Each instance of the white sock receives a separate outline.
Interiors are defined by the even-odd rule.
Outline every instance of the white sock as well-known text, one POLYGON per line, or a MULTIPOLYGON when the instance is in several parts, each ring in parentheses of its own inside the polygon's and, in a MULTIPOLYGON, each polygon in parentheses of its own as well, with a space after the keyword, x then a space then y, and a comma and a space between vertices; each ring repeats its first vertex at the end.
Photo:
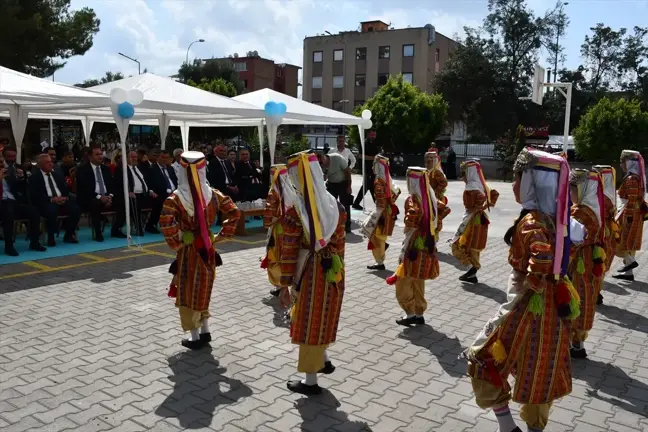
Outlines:
POLYGON ((585 348, 584 341, 574 341, 576 342, 572 342, 572 347, 577 350, 580 350, 585 348))
POLYGON ((310 386, 317 385, 317 373, 306 373, 305 375, 305 379, 301 381, 304 384, 310 386))
POLYGON ((329 358, 327 351, 325 349, 324 354, 324 361, 326 362, 330 361, 329 358))
POLYGON ((200 339, 199 329, 193 329, 190 331, 190 335, 189 340, 192 341, 196 341, 200 339))
POLYGON ((201 326, 200 333, 208 333, 210 332, 207 318, 206 318, 202 320, 202 324, 201 326))
POLYGON ((414 315, 418 318, 422 318, 423 317, 422 313, 421 315, 414 315))
POLYGON ((407 319, 415 317, 417 315, 408 313, 406 314, 406 318, 409 318, 407 319))
POLYGON ((499 432, 512 432, 517 426, 515 422, 507 405, 501 408, 495 409, 494 407, 493 411, 495 415, 499 425, 499 432))

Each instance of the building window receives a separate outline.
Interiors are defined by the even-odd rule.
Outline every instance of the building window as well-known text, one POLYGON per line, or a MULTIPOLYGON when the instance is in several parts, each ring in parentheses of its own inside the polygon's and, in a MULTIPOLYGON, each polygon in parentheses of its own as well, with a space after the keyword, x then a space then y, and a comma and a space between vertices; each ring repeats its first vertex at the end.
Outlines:
POLYGON ((322 77, 313 77, 312 80, 312 88, 317 89, 321 89, 322 87, 322 77))
POLYGON ((389 59, 390 57, 390 46, 380 46, 378 50, 378 55, 380 59, 389 59))
POLYGON ((364 74, 356 74, 355 77, 355 86, 358 87, 364 87, 366 84, 366 75, 364 74))
POLYGON ((413 74, 411 73, 402 73, 403 81, 407 82, 411 84, 413 84, 413 74))
POLYGON ((435 52, 435 61, 438 62, 439 62, 440 58, 440 49, 437 48, 435 52))
POLYGON ((334 50, 333 55, 334 53, 334 61, 343 61, 344 59, 344 51, 342 50, 334 50))
POLYGON ((412 44, 406 44, 408 45, 403 45, 403 57, 413 57, 414 55, 414 45, 412 44))
POLYGON ((344 77, 342 76, 334 76, 333 79, 333 88, 343 88, 344 84, 344 77))
POLYGON ((240 72, 248 71, 247 70, 247 66, 246 62, 236 62, 234 63, 235 71, 240 72))
POLYGON ((323 55, 322 51, 314 51, 313 54, 313 62, 315 63, 319 63, 323 61, 323 55))
POLYGON ((277 68, 276 71, 276 76, 278 77, 282 77, 282 68, 277 68))
POLYGON ((364 105, 365 101, 363 100, 355 100, 354 103, 354 107, 356 107, 364 105))
POLYGON ((366 47, 359 47, 361 48, 356 48, 356 60, 366 60, 367 51, 366 47))
POLYGON ((378 74, 378 81, 377 79, 378 86, 381 86, 386 84, 388 80, 389 76, 389 74, 378 74))

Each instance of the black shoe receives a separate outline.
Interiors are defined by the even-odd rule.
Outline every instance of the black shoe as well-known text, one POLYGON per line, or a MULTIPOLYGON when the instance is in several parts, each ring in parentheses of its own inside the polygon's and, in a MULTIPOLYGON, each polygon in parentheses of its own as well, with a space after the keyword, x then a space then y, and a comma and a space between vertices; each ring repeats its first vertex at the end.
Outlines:
POLYGON ((210 333, 208 332, 206 333, 200 333, 200 341, 204 343, 208 343, 212 341, 212 338, 210 333))
POLYGON ((318 384, 312 385, 307 385, 303 383, 300 379, 299 381, 288 381, 287 386, 288 389, 293 392, 309 396, 310 395, 318 395, 322 393, 322 389, 318 384))
POLYGON ((613 275, 612 277, 616 279, 628 281, 634 281, 634 275, 616 274, 618 275, 613 275))
POLYGON ((570 347, 570 357, 574 359, 583 359, 587 358, 587 353, 585 349, 585 348, 580 349, 576 349, 572 347, 571 349, 570 347))
POLYGON ((396 323, 403 326, 409 327, 418 323, 418 318, 414 316, 410 318, 406 317, 401 318, 396 320, 396 323))
POLYGON ((41 242, 31 242, 29 248, 30 250, 40 252, 44 252, 47 250, 44 246, 39 243, 41 242))
POLYGON ((159 229, 153 226, 147 226, 145 229, 146 232, 153 234, 158 234, 160 233, 159 229))
POLYGON ((459 277, 460 282, 461 281, 464 281, 476 275, 477 271, 478 270, 474 267, 471 267, 468 271, 459 277))
POLYGON ((419 316, 415 317, 416 321, 415 324, 418 325, 423 325, 425 324, 425 320, 423 316, 417 317, 419 316))
POLYGON ((56 247, 56 241, 54 237, 52 236, 53 237, 48 237, 47 246, 50 247, 56 247))
POLYGON ((318 373, 323 374, 329 375, 333 373, 334 372, 336 368, 335 367, 332 363, 331 361, 326 361, 324 367, 318 371, 318 373))
POLYGON ((347 233, 351 233, 352 232, 351 228, 346 228, 345 231, 347 233))
POLYGON ((205 345, 206 342, 204 342, 201 337, 201 340, 191 341, 187 339, 183 339, 181 342, 182 346, 183 346, 192 350, 197 350, 201 348, 205 345))
POLYGON ((626 265, 618 270, 617 269, 617 273, 624 273, 630 270, 632 270, 638 267, 638 265, 637 261, 633 261, 633 262, 627 265, 626 265))
POLYGON ((128 237, 122 232, 118 230, 116 230, 111 232, 111 237, 116 238, 121 238, 123 239, 128 237))
POLYGON ((596 304, 599 305, 603 305, 603 296, 600 294, 599 293, 596 304))
POLYGON ((102 242, 104 241, 104 237, 102 233, 96 233, 95 236, 94 240, 98 242, 102 242))
POLYGON ((280 295, 281 289, 279 288, 269 291, 272 296, 277 297, 280 295))
POLYGON ((12 246, 8 246, 10 247, 5 247, 5 254, 8 256, 16 257, 20 255, 19 254, 17 250, 12 246))
POLYGON ((518 427, 517 427, 510 432, 522 432, 522 430, 518 427))
POLYGON ((385 270, 385 268, 384 264, 378 264, 374 265, 371 265, 367 266, 367 269, 372 270, 385 270))
POLYGON ((352 207, 353 209, 362 211, 363 209, 364 211, 363 207, 358 204, 353 204, 352 207))
POLYGON ((463 275, 459 277, 459 279, 460 281, 469 283, 473 284, 477 284, 478 282, 478 278, 475 276, 469 277, 465 277, 467 276, 463 275))
POLYGON ((66 234, 63 241, 64 243, 73 244, 78 244, 79 242, 75 235, 73 234, 66 234))

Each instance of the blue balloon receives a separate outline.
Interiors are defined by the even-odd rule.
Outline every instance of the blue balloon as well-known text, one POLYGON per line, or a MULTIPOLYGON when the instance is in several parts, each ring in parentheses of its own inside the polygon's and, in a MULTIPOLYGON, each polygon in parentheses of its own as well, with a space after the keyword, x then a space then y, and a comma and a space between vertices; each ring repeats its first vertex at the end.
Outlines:
POLYGON ((121 118, 125 119, 129 119, 133 117, 135 113, 135 111, 134 107, 131 103, 127 102, 124 102, 118 105, 118 114, 121 118))
POLYGON ((287 110, 287 109, 286 105, 282 102, 280 102, 276 104, 277 108, 277 114, 280 115, 285 115, 287 110))
POLYGON ((270 101, 266 103, 264 107, 264 110, 267 115, 274 115, 276 111, 277 108, 277 104, 275 102, 271 101, 270 101))

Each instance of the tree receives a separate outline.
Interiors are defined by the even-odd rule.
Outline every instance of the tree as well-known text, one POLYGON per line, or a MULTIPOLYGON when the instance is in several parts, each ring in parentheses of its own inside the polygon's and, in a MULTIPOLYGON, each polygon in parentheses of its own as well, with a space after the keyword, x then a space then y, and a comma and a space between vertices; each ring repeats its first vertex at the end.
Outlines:
POLYGON ((610 163, 611 158, 617 161, 622 149, 631 149, 642 151, 648 150, 648 113, 641 111, 640 102, 636 100, 630 101, 623 99, 613 101, 604 96, 597 104, 590 108, 582 118, 578 126, 573 132, 576 150, 580 156, 592 162, 601 162, 610 163))
POLYGON ((209 78, 203 78, 199 83, 189 80, 186 84, 195 87, 217 94, 229 97, 233 97, 237 95, 236 89, 232 83, 224 80, 223 78, 207 79, 209 78))
POLYGON ((99 79, 88 79, 80 83, 75 84, 76 87, 86 88, 91 87, 110 82, 119 80, 124 79, 124 75, 120 72, 115 72, 107 71, 104 76, 99 79))
POLYGON ((199 59, 195 59, 192 64, 183 63, 178 72, 178 77, 182 83, 187 83, 191 80, 195 83, 201 83, 204 78, 211 80, 220 78, 233 85, 236 91, 235 96, 242 93, 246 87, 234 67, 234 63, 230 60, 226 59, 215 59, 213 58, 204 62, 199 59))
POLYGON ((565 48, 560 42, 560 40, 566 40, 566 30, 570 23, 569 19, 564 11, 564 4, 562 0, 558 0, 555 10, 555 27, 550 28, 549 32, 544 35, 543 45, 547 51, 548 55, 546 60, 548 64, 553 65, 554 82, 558 75, 559 67, 566 61, 565 48))
POLYGON ((0 0, 0 26, 3 30, 0 46, 0 65, 11 69, 41 77, 50 76, 67 63, 64 61, 75 55, 83 55, 92 47, 94 35, 99 31, 100 21, 92 9, 85 7, 75 11, 69 11, 71 0, 0 0))
MULTIPOLYGON (((400 76, 390 77, 385 85, 380 88, 375 95, 363 105, 356 107, 354 114, 358 115, 365 109, 371 110, 372 116, 373 128, 376 132, 375 143, 388 151, 400 150, 406 152, 424 152, 443 128, 448 106, 441 95, 429 95, 406 81, 400 76)), ((359 139, 357 128, 350 128, 350 139, 353 144, 359 144, 359 139)))
POLYGON ((618 32, 600 23, 590 29, 593 33, 591 36, 587 35, 584 42, 581 47, 581 55, 585 62, 585 66, 591 75, 589 86, 589 90, 595 94, 601 90, 609 90, 620 76, 619 65, 623 56, 623 38, 627 30, 622 27, 618 32))

